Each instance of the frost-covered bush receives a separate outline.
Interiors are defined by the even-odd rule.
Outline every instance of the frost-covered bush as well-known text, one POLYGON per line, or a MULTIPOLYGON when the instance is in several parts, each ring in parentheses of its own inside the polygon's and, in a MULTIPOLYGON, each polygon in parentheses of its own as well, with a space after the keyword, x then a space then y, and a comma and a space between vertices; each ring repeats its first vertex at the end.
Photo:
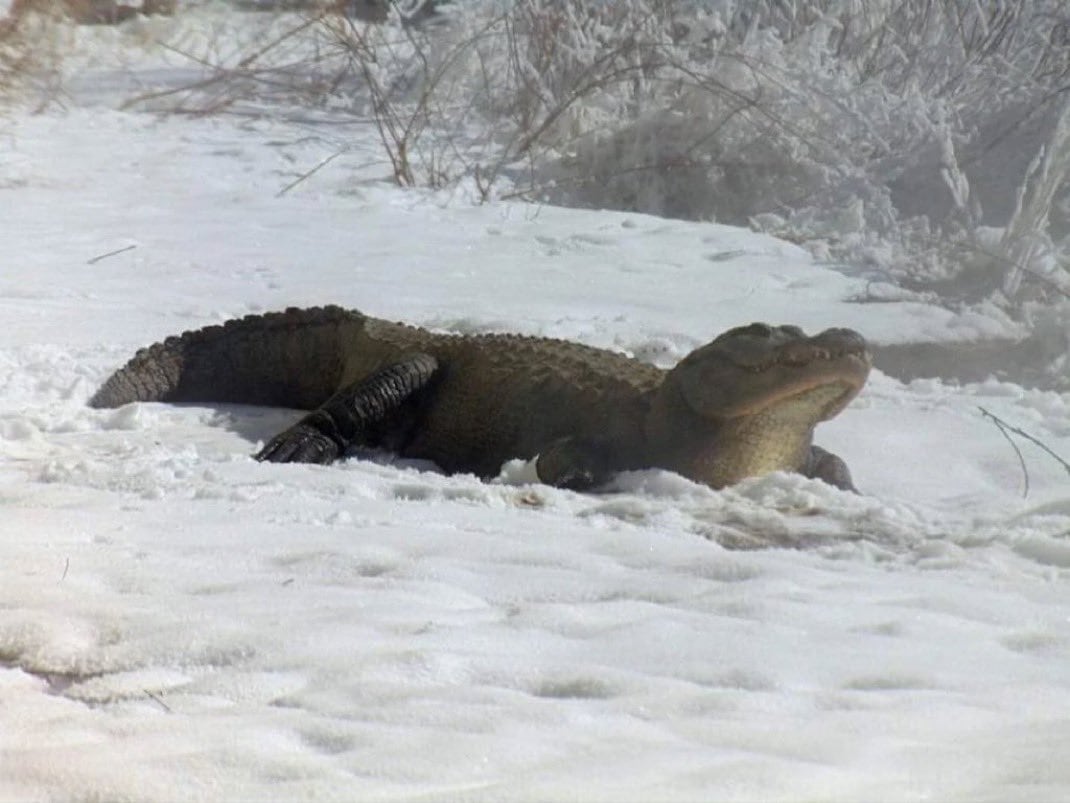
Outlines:
POLYGON ((65 56, 66 39, 63 22, 54 18, 38 17, 30 23, 16 27, 5 25, 0 19, 0 112, 17 107, 44 108, 60 93, 61 78, 65 56))
POLYGON ((483 196, 507 194, 557 202, 752 225, 809 245, 817 253, 879 268, 906 282, 933 284, 967 299, 1002 293, 1008 302, 1057 297, 1070 287, 1065 267, 1070 218, 1066 173, 1070 160, 1070 124, 1063 86, 1070 75, 1070 3, 1065 0, 793 0, 466 0, 443 8, 439 25, 359 27, 332 22, 335 41, 361 65, 364 84, 400 182, 439 184, 471 178, 483 196))

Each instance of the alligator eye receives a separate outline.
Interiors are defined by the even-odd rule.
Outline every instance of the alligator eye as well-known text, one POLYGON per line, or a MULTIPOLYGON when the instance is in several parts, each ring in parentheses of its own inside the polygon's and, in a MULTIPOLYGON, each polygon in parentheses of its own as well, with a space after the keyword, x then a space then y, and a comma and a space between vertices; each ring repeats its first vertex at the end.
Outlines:
POLYGON ((733 349, 737 349, 749 339, 755 346, 764 350, 766 346, 762 341, 770 340, 775 332, 774 328, 764 323, 756 322, 745 326, 735 327, 720 334, 713 342, 718 343, 725 342, 734 344, 733 349))

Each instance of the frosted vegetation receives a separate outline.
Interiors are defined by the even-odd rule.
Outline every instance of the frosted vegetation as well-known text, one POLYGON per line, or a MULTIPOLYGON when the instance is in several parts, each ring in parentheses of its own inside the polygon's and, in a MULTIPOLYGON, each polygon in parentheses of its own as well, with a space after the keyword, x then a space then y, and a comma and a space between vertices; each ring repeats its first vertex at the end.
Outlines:
POLYGON ((870 267, 908 287, 938 287, 953 300, 991 299, 1016 310, 1029 301, 1064 299, 1070 286, 1065 266, 1067 142, 1065 83, 1070 69, 1070 8, 1060 0, 975 4, 956 0, 820 0, 811 2, 636 0, 594 3, 583 0, 477 0, 452 5, 443 24, 412 30, 327 25, 363 73, 400 183, 473 182, 483 196, 498 192, 562 203, 752 226, 804 244, 820 255, 870 267))
MULTIPOLYGON (((510 198, 742 225, 801 244, 819 258, 871 279, 868 301, 913 298, 986 314, 1034 344, 1012 354, 1055 387, 1065 386, 1070 315, 1070 194, 1070 100, 1063 90, 1070 73, 1070 4, 1064 0, 1011 0, 994 4, 955 0, 606 0, 482 0, 321 3, 311 0, 234 0, 226 6, 187 2, 172 19, 140 18, 115 34, 185 68, 188 81, 156 86, 142 74, 131 84, 126 107, 210 114, 252 107, 259 113, 282 114, 285 107, 329 113, 337 125, 338 154, 348 150, 344 125, 374 122, 390 175, 399 185, 457 189, 479 201, 510 198)), ((116 0, 19 0, 21 25, 0 29, 0 85, 40 104, 62 103, 63 84, 87 65, 77 46, 80 35, 57 21, 61 12, 116 0)))
POLYGON ((1070 8, 1061 0, 977 4, 955 0, 820 0, 816 2, 636 0, 594 3, 583 0, 473 0, 444 8, 439 25, 365 27, 325 16, 322 25, 358 80, 336 87, 378 120, 396 178, 401 184, 470 184, 481 196, 514 195, 559 203, 747 225, 805 244, 819 255, 874 269, 874 275, 911 289, 934 289, 954 302, 993 301, 1029 320, 1029 302, 1064 302, 1070 287, 1066 269, 1068 136, 1067 99, 1061 90, 1070 72, 1070 8))

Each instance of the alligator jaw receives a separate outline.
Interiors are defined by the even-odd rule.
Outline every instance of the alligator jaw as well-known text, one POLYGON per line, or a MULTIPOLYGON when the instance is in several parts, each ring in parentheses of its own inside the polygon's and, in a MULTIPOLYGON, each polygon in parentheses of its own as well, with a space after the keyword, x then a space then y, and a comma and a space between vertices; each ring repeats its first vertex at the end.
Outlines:
POLYGON ((739 416, 723 422, 718 430, 718 439, 684 454, 687 460, 685 472, 692 476, 697 476, 712 487, 719 488, 734 484, 747 477, 758 476, 775 471, 797 471, 806 464, 812 441, 814 425, 831 409, 837 409, 855 395, 855 389, 840 383, 818 384, 769 402, 752 414, 739 416))
POLYGON ((794 398, 812 415, 811 426, 840 412, 861 389, 870 370, 871 358, 863 338, 850 329, 830 329, 810 338, 793 326, 770 327, 761 323, 728 331, 711 343, 691 353, 669 374, 693 411, 704 418, 723 421, 756 415, 771 406, 791 403, 794 398), (814 396, 810 392, 824 386, 840 390, 814 396))
POLYGON ((862 388, 870 368, 868 354, 845 354, 838 357, 817 357, 809 362, 796 364, 782 363, 777 365, 778 384, 759 397, 751 399, 741 398, 739 404, 727 409, 724 418, 750 417, 770 407, 788 404, 798 404, 813 411, 813 423, 830 419, 843 410, 862 388), (819 388, 827 388, 829 393, 813 394, 819 388))

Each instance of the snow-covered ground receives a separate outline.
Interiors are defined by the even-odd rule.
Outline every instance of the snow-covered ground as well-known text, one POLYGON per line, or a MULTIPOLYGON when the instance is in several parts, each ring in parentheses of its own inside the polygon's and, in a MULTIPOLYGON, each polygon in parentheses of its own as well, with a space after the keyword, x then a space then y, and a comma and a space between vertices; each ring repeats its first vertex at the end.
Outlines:
POLYGON ((283 410, 137 404, 115 411, 88 410, 85 399, 134 349, 179 331, 284 306, 334 303, 451 331, 513 330, 575 339, 669 364, 725 328, 754 320, 856 328, 882 343, 999 333, 998 322, 913 303, 858 304, 866 279, 816 264, 794 245, 722 226, 514 204, 470 205, 465 199, 390 188, 370 130, 307 116, 167 117, 113 111, 105 101, 110 79, 103 69, 81 75, 62 105, 0 121, 0 323, 0 799, 7 800, 970 800, 1066 800, 1070 788, 1070 479, 1057 463, 1024 441, 1029 497, 1014 450, 977 409, 982 406, 1070 457, 1070 396, 993 382, 959 388, 928 380, 904 385, 877 372, 851 408, 818 430, 818 442, 845 457, 865 495, 857 497, 799 477, 774 474, 718 493, 657 470, 622 476, 603 493, 578 494, 527 484, 515 470, 493 484, 378 458, 326 467, 258 464, 248 455, 295 416, 283 410), (288 192, 279 193, 345 142, 350 150, 288 192))

